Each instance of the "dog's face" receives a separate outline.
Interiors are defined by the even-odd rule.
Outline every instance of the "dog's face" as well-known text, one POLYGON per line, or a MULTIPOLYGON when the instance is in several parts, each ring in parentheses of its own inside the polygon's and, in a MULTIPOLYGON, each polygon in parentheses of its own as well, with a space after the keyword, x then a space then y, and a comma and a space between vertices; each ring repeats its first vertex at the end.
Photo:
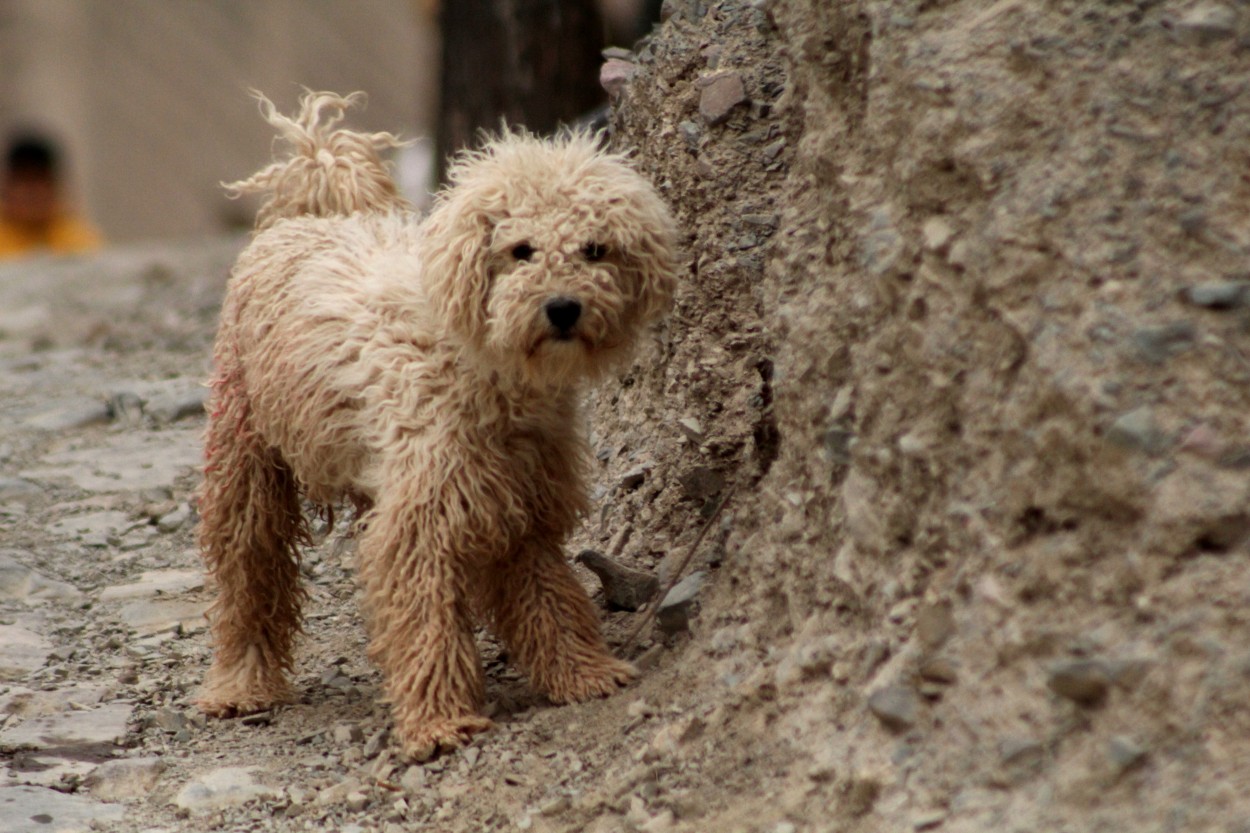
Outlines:
POLYGON ((423 277, 428 297, 453 336, 472 347, 483 362, 531 381, 558 385, 603 371, 625 357, 642 327, 668 309, 674 285, 674 222, 652 186, 618 157, 597 152, 590 136, 574 135, 551 141, 512 134, 490 142, 483 151, 463 158, 451 171, 452 187, 441 195, 423 231, 423 277))

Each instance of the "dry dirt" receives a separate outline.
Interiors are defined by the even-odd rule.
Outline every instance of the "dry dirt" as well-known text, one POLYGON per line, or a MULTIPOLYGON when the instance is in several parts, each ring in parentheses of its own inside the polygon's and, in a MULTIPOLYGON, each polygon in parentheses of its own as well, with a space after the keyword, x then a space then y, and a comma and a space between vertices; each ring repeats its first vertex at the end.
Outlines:
MULTIPOLYGON (((665 27, 619 66, 613 133, 676 206, 690 265, 672 320, 649 341, 633 368, 591 395, 596 507, 568 551, 590 547, 669 578, 721 501, 728 501, 688 568, 706 573, 688 633, 648 635, 628 651, 646 667, 640 683, 605 701, 556 709, 533 695, 483 634, 495 732, 432 765, 407 766, 389 746, 376 671, 365 662, 348 549, 333 529, 305 560, 312 599, 297 681, 303 701, 255 721, 203 722, 188 704, 209 657, 198 608, 208 596, 188 572, 197 568, 189 506, 201 415, 179 408, 204 376, 216 302, 234 245, 111 254, 80 265, 37 264, 1 272, 0 435, 0 623, 10 654, 0 645, 0 818, 19 832, 94 813, 103 830, 616 831, 1250 831, 1250 511, 1250 224, 1250 12, 1216 2, 884 2, 669 0, 665 27), (53 808, 46 821, 5 816, 20 792, 53 808), (91 743, 57 731, 95 715, 91 743)), ((639 615, 605 611, 610 637, 620 645, 639 615)))

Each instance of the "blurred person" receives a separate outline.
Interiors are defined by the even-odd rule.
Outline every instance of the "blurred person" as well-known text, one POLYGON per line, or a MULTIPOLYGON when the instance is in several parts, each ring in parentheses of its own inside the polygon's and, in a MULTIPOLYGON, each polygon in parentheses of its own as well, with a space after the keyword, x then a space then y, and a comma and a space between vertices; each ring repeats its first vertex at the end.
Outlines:
POLYGON ((102 242, 101 234, 87 221, 74 215, 63 198, 59 152, 52 141, 38 135, 23 135, 12 141, 6 154, 0 189, 0 258, 11 258, 40 253, 67 254, 87 252, 98 248, 102 242))

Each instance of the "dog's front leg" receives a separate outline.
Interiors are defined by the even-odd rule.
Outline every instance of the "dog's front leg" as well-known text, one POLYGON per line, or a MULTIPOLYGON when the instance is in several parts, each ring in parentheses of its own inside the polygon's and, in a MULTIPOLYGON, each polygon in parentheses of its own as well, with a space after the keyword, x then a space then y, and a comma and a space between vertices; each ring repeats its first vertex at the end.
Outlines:
POLYGON ((419 761, 468 743, 472 734, 491 728, 493 722, 479 713, 484 702, 484 680, 474 639, 463 571, 465 563, 455 550, 455 536, 447 528, 447 521, 438 510, 421 511, 383 500, 367 515, 358 552, 371 628, 370 657, 383 670, 386 696, 391 705, 396 733, 406 754, 419 761))
POLYGON ((564 559, 559 543, 537 537, 526 541, 515 555, 501 563, 492 583, 491 605, 498 634, 503 638, 534 686, 548 695, 555 702, 577 702, 609 694, 636 676, 636 669, 611 654, 601 634, 599 621, 589 597, 564 559))

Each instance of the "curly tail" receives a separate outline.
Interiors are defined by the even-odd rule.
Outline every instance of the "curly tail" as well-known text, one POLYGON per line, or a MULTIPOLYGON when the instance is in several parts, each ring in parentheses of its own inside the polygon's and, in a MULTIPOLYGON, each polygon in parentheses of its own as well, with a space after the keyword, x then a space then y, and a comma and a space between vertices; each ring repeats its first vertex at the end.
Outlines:
POLYGON ((333 93, 308 91, 301 97, 299 114, 292 118, 279 114, 274 104, 260 92, 252 91, 260 104, 262 115, 292 147, 289 157, 274 162, 247 179, 223 184, 232 199, 247 193, 270 193, 258 212, 255 225, 258 231, 269 227, 282 219, 305 215, 324 216, 345 215, 358 211, 412 210, 412 206, 399 192, 385 162, 379 156, 379 149, 403 146, 403 142, 389 132, 365 133, 335 128, 348 108, 363 103, 365 96, 360 91, 344 97, 333 93))

